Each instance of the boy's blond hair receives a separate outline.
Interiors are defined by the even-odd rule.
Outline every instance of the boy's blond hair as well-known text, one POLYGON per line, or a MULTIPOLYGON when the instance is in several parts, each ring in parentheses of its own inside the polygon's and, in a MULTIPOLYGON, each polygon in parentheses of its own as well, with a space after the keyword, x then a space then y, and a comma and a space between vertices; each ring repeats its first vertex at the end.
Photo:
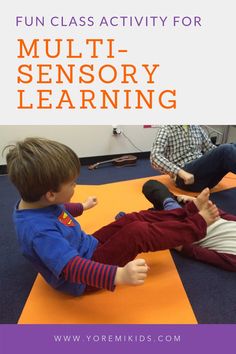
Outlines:
POLYGON ((65 145, 58 142, 42 138, 26 138, 25 140, 17 142, 15 145, 10 145, 6 147, 9 151, 6 156, 8 173, 11 180, 18 190, 23 200, 27 202, 36 202, 45 194, 49 191, 59 192, 61 184, 72 180, 78 176, 80 171, 80 162, 78 157, 72 149, 65 145))

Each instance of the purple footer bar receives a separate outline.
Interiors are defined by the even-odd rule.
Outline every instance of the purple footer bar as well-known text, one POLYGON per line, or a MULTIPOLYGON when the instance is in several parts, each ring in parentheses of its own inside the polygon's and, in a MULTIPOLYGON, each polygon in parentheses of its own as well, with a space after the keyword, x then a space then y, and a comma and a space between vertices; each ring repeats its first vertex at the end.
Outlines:
POLYGON ((40 354, 44 353, 51 354, 70 354, 77 353, 90 354, 100 353, 105 354, 128 353, 143 354, 148 353, 175 354, 198 354, 202 353, 227 354, 236 352, 236 325, 0 325, 0 353, 3 354, 40 354))

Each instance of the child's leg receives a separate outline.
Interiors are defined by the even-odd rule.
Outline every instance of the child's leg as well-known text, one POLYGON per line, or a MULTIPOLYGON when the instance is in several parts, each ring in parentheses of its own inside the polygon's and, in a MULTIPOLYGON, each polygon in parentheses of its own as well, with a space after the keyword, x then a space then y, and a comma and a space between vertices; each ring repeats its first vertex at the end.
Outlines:
MULTIPOLYGON (((163 204, 166 199, 173 199, 174 201, 174 196, 164 184, 156 180, 149 180, 143 184, 142 192, 149 201, 153 204, 154 208, 158 210, 162 210, 164 209, 163 204)), ((176 203, 177 208, 180 207, 177 202, 177 205, 176 203)))
POLYGON ((143 186, 142 191, 145 196, 153 205, 155 209, 160 210, 169 210, 181 208, 180 204, 178 203, 174 197, 174 196, 164 184, 158 181, 154 180, 150 180, 143 184, 143 186))
POLYGON ((213 250, 207 249, 195 244, 189 244, 191 245, 186 245, 182 248, 181 253, 183 255, 187 257, 192 258, 196 260, 211 264, 213 265, 229 271, 236 272, 236 255, 223 253, 219 253, 213 250))
POLYGON ((93 233, 93 236, 98 239, 101 244, 102 244, 119 231, 124 227, 129 224, 134 222, 135 221, 142 221, 138 215, 139 213, 134 212, 132 213, 125 214, 122 218, 120 218, 113 222, 104 226, 98 230, 93 233))
MULTIPOLYGON (((135 221, 127 224, 111 236, 105 239, 107 240, 99 245, 95 251, 92 258, 93 260, 98 262, 123 266, 127 263, 135 258, 139 253, 153 251, 168 249, 188 243, 192 243, 204 237, 206 233, 207 222, 213 222, 218 215, 216 207, 211 204, 203 210, 191 216, 181 220, 168 220, 160 222, 151 222, 135 221)), ((107 232, 109 228, 109 224, 105 231, 107 232)))
POLYGON ((106 240, 119 231, 125 226, 136 221, 142 222, 155 223, 159 221, 163 221, 163 217, 169 220, 183 220, 189 214, 181 208, 180 208, 178 213, 172 212, 167 213, 158 211, 153 209, 154 210, 144 210, 139 212, 135 212, 126 214, 120 218, 113 222, 109 224, 104 226, 98 230, 93 233, 92 232, 93 236, 97 238, 102 245, 106 240))
POLYGON ((204 189, 194 201, 197 208, 196 211, 190 213, 186 210, 182 209, 174 199, 170 198, 165 199, 163 204, 166 211, 171 211, 168 213, 166 213, 153 210, 150 210, 126 214, 121 218, 105 226, 93 233, 93 236, 97 238, 102 245, 109 238, 125 226, 135 221, 153 223, 162 222, 164 217, 170 221, 175 220, 180 221, 185 219, 188 215, 196 213, 201 210, 208 201, 209 195, 209 189, 204 189), (179 209, 178 212, 170 212, 175 209, 179 209))
POLYGON ((158 181, 152 180, 148 180, 143 186, 143 193, 150 202, 152 202, 153 206, 158 206, 158 209, 171 210, 181 208, 181 207, 177 200, 187 201, 192 200, 196 206, 198 210, 201 210, 201 207, 208 201, 210 193, 209 189, 205 188, 196 198, 185 196, 180 197, 182 198, 176 200, 173 195, 165 185, 158 181))

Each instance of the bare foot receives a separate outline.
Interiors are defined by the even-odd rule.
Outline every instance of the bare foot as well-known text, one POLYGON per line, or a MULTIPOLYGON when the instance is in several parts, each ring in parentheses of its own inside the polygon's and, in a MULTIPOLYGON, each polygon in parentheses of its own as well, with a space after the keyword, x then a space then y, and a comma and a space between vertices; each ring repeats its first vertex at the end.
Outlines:
POLYGON ((193 201, 198 209, 200 212, 202 208, 207 205, 209 200, 210 192, 209 188, 206 188, 201 191, 201 192, 197 197, 193 199, 193 201))
POLYGON ((207 201, 202 207, 199 213, 204 219, 206 221, 207 225, 208 226, 215 222, 215 221, 219 219, 219 213, 218 209, 215 204, 214 205, 211 201, 207 201))
POLYGON ((193 201, 197 198, 195 197, 194 197, 186 195, 178 195, 177 197, 177 201, 180 202, 185 203, 189 201, 193 201))

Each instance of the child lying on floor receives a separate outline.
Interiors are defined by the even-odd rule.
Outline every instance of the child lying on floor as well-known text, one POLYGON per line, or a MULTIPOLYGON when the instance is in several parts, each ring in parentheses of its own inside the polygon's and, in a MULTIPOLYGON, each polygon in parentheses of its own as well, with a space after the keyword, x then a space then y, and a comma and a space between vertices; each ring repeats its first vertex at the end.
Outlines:
POLYGON ((21 198, 14 211, 14 221, 19 242, 23 255, 30 260, 36 269, 53 288, 74 295, 78 295, 100 289, 114 290, 116 285, 121 284, 139 285, 144 283, 148 271, 148 267, 144 259, 134 259, 139 253, 173 248, 185 244, 191 244, 205 236, 207 227, 216 221, 219 215, 218 210, 208 199, 209 193, 203 192, 197 199, 197 203, 189 203, 186 208, 160 212, 155 211, 144 211, 129 214, 89 235, 84 232, 74 217, 81 215, 83 211, 95 205, 96 197, 89 198, 83 205, 79 203, 70 203, 80 170, 80 162, 78 157, 69 147, 54 141, 38 138, 28 138, 9 147, 7 158, 7 164, 9 177, 19 191, 21 198))
MULTIPOLYGON (((227 213, 219 209, 219 214, 220 216, 217 221, 207 227, 207 231, 205 237, 192 243, 187 243, 174 248, 177 250, 183 255, 201 261, 212 264, 229 271, 236 271, 236 216, 227 213)), ((154 180, 148 180, 143 187, 143 193, 156 209, 163 210, 171 210, 182 207, 180 205, 172 194, 165 185, 158 181, 154 180)), ((204 193, 209 193, 208 188, 196 198, 185 195, 178 196, 177 200, 182 203, 186 203, 185 207, 191 204, 192 212, 198 212, 199 204, 204 193)))

